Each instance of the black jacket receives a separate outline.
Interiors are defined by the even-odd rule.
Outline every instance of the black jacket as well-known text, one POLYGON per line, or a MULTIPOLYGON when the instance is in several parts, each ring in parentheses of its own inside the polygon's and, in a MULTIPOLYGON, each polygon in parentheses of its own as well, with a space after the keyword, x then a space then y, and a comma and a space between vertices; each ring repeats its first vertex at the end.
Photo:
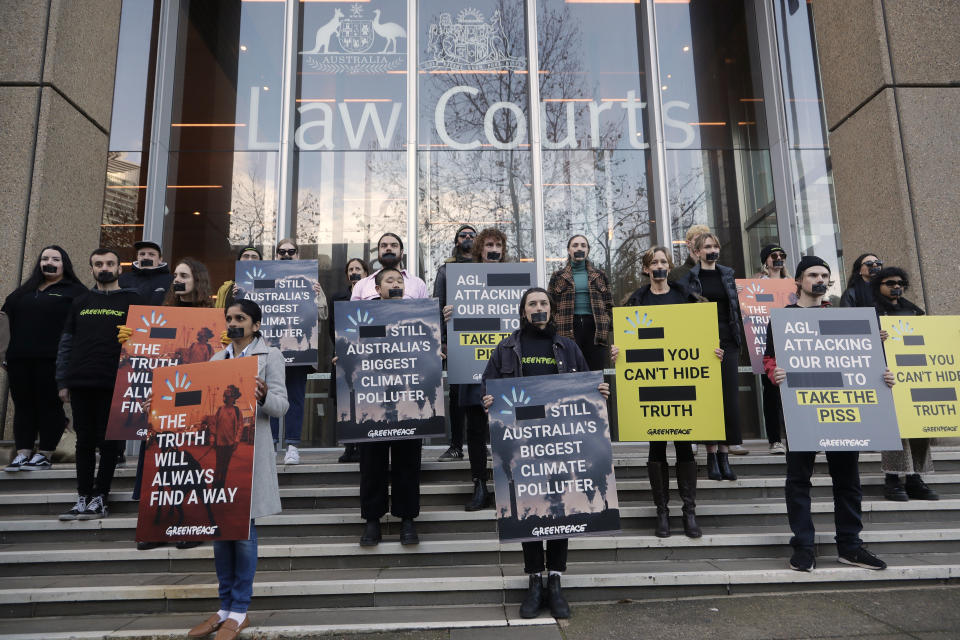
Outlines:
MULTIPOLYGON (((733 269, 719 264, 715 268, 720 272, 722 281, 727 291, 729 302, 729 328, 736 341, 738 347, 742 345, 741 330, 741 316, 735 279, 735 273, 733 269)), ((683 279, 675 281, 688 292, 696 296, 703 297, 702 285, 699 277, 701 266, 699 262, 694 265, 683 279)))
MULTIPOLYGON (((518 329, 498 344, 488 362, 482 377, 480 387, 481 397, 486 394, 486 380, 491 379, 522 377, 520 338, 522 329, 518 329)), ((553 341, 553 350, 557 365, 558 373, 567 373, 591 371, 580 349, 573 340, 554 334, 553 341)), ((474 387, 479 385, 468 385, 474 387)))
POLYGON ((885 298, 882 296, 876 300, 875 306, 878 316, 922 316, 926 314, 921 308, 903 297, 899 297, 899 304, 895 307, 885 298))
POLYGON ((37 289, 31 291, 18 289, 8 296, 1 310, 9 316, 11 339, 6 356, 8 360, 40 358, 51 359, 56 358, 59 341, 68 315, 75 299, 86 294, 87 288, 80 283, 61 280, 41 291, 37 289))
POLYGON ((173 276, 170 271, 167 263, 162 263, 156 267, 141 269, 135 261, 132 267, 132 271, 122 273, 119 279, 119 284, 122 289, 136 289, 145 301, 139 304, 151 305, 162 305, 165 296, 173 280, 173 276))
POLYGON ((473 261, 469 256, 464 256, 458 251, 455 256, 450 257, 445 260, 445 263, 440 265, 434 282, 433 297, 438 298, 440 303, 441 310, 447 304, 446 269, 447 264, 452 263, 469 263, 473 261))
MULTIPOLYGON (((649 304, 647 298, 650 294, 651 284, 646 284, 634 291, 627 300, 624 306, 645 306, 649 304)), ((690 293, 680 283, 672 282, 670 284, 671 290, 676 289, 686 298, 686 302, 701 302, 705 300, 690 293)))
POLYGON ((841 296, 840 307, 873 307, 875 303, 872 289, 869 283, 865 282, 862 278, 858 276, 852 285, 847 288, 841 296))
POLYGON ((113 388, 117 373, 121 346, 117 338, 117 325, 125 324, 129 306, 145 304, 143 297, 134 289, 124 289, 106 291, 94 289, 76 299, 67 317, 57 354, 56 377, 58 388, 95 388, 108 389, 113 388))

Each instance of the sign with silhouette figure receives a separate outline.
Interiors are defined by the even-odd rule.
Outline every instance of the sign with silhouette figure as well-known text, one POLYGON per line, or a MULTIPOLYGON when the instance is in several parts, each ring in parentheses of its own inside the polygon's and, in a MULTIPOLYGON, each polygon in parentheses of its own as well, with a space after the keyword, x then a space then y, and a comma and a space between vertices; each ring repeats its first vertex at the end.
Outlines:
POLYGON ((282 351, 287 366, 316 366, 318 356, 318 296, 312 288, 318 282, 318 262, 314 260, 274 260, 270 261, 237 261, 235 280, 238 290, 236 299, 248 298, 260 305, 263 315, 260 332, 267 344, 282 351))
POLYGON ((524 541, 607 534, 621 530, 606 402, 597 389, 603 379, 602 371, 487 380, 485 392, 495 398, 489 409, 489 419, 499 536, 501 541, 524 541))
POLYGON ((249 529, 257 401, 255 395, 258 359, 249 357, 155 369, 144 460, 136 535, 137 541, 158 542, 189 540, 244 540, 249 538, 249 529))
POLYGON ((746 344, 754 374, 764 375, 763 358, 766 342, 766 336, 771 310, 796 303, 797 297, 797 286, 794 280, 786 278, 768 279, 758 279, 737 279, 736 282, 746 344))
POLYGON ((127 324, 134 332, 122 346, 106 434, 108 440, 127 440, 144 439, 148 429, 147 418, 140 406, 151 390, 153 370, 159 367, 206 362, 223 347, 219 339, 226 326, 223 309, 150 306, 133 305, 128 309, 127 324))
POLYGON ((335 306, 336 336, 337 427, 338 441, 356 442, 420 438, 445 435, 439 302, 435 299, 405 299, 338 302, 335 306))

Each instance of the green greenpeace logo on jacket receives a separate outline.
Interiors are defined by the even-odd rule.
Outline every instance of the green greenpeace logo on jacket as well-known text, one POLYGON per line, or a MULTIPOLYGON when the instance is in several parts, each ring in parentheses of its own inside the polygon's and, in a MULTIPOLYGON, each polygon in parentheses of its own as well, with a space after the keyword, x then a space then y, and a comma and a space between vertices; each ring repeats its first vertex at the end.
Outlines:
POLYGON ((79 314, 80 316, 95 315, 104 316, 102 315, 122 317, 126 315, 126 310, 119 310, 103 308, 82 309, 79 314))

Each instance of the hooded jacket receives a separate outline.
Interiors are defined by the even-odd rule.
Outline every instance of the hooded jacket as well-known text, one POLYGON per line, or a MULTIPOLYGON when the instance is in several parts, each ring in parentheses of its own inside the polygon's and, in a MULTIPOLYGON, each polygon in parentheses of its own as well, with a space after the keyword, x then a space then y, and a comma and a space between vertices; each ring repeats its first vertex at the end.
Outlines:
POLYGON ((157 267, 141 268, 138 262, 133 262, 132 270, 121 274, 119 280, 120 287, 124 289, 136 289, 144 299, 143 305, 162 305, 166 293, 174 278, 170 271, 169 266, 166 262, 161 262, 157 267))
MULTIPOLYGON (((722 282, 726 288, 729 304, 729 327, 738 347, 742 345, 741 331, 741 316, 735 279, 735 273, 732 268, 717 264, 716 269, 720 272, 722 282)), ((689 293, 702 298, 703 293, 700 277, 701 265, 698 261, 690 270, 684 278, 674 281, 689 293)))

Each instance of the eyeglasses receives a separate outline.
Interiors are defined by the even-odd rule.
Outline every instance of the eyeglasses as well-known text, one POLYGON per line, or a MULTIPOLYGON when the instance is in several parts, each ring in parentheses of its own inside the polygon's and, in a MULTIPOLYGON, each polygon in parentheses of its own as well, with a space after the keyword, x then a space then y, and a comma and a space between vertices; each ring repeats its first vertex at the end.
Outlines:
POLYGON ((891 288, 898 287, 905 288, 908 286, 908 282, 903 280, 886 280, 881 283, 884 286, 891 288))
POLYGON ((865 267, 871 268, 875 266, 879 267, 883 267, 883 262, 879 260, 875 261, 866 261, 862 263, 865 267))
POLYGON ((774 259, 781 259, 785 260, 787 256, 786 253, 774 252, 769 255, 774 259))
POLYGON ((298 250, 296 249, 278 249, 277 253, 281 256, 293 256, 297 254, 298 250))
POLYGON ((472 238, 476 236, 476 234, 472 232, 463 232, 458 235, 458 238, 463 239, 468 238, 472 238))

